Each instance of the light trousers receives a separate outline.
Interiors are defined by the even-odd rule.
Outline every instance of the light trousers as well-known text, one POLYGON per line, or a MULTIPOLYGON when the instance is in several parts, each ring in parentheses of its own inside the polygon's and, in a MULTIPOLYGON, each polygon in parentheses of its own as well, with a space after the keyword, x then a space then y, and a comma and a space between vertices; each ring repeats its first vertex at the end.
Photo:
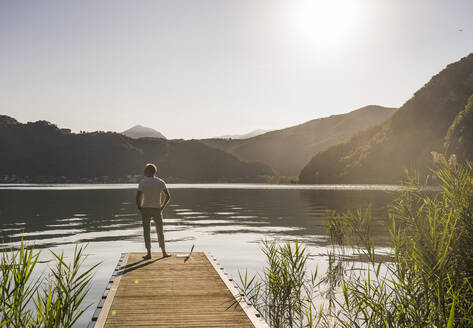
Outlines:
POLYGON ((151 248, 150 224, 152 219, 155 223, 158 240, 159 245, 162 250, 164 247, 164 240, 163 227, 162 214, 160 208, 141 208, 144 237, 145 245, 148 252, 151 248))

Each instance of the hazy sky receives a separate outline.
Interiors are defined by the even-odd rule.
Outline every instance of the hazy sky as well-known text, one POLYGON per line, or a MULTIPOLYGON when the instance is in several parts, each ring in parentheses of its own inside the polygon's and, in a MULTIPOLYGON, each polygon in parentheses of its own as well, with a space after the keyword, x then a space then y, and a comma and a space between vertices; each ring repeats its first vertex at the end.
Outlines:
POLYGON ((449 63, 456 61, 473 51, 473 0, 433 0, 208 0, 124 1, 116 0, 38 1, 0 0, 0 113, 12 116, 23 122, 44 119, 74 130, 103 130, 122 131, 136 124, 153 127, 170 138, 197 138, 247 132, 254 129, 275 129, 297 124, 312 119, 350 111, 368 104, 400 106, 418 89, 449 63))

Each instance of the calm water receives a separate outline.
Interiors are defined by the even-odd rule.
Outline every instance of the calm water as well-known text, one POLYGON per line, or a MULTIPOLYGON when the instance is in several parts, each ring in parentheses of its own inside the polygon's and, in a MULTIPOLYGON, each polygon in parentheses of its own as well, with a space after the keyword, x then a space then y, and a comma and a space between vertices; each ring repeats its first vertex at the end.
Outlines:
MULTIPOLYGON (((383 223, 386 218, 385 207, 396 196, 398 187, 374 185, 296 186, 241 184, 219 184, 193 185, 177 184, 170 186, 172 200, 164 215, 166 243, 168 251, 188 251, 194 243, 196 251, 207 251, 213 254, 232 276, 237 277, 239 270, 260 271, 264 262, 259 243, 263 239, 287 241, 301 241, 310 248, 313 263, 323 269, 326 265, 326 254, 328 243, 325 213, 327 209, 343 210, 365 207, 371 203, 375 220, 376 241, 380 250, 385 249, 388 235, 383 223)), ((47 249, 63 251, 70 256, 75 244, 88 244, 86 265, 102 262, 94 278, 93 285, 85 303, 93 305, 83 317, 79 326, 85 326, 91 316, 121 253, 135 251, 145 251, 143 242, 141 220, 134 203, 135 185, 0 185, 0 247, 4 249, 18 245, 21 237, 28 243, 41 249, 40 260, 46 262, 39 265, 40 270, 44 270, 52 257, 47 249)), ((159 251, 153 229, 153 251, 159 251)))

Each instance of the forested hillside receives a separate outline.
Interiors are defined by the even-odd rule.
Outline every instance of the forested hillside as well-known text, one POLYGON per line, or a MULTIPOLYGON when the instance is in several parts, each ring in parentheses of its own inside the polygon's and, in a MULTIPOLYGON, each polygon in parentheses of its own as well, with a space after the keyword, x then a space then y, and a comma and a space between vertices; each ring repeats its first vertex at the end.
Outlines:
POLYGON ((69 181, 79 181, 101 177, 105 177, 113 181, 121 181, 130 175, 141 175, 145 163, 154 162, 158 164, 159 174, 174 181, 261 181, 262 177, 273 175, 272 169, 261 163, 241 161, 233 155, 210 147, 198 141, 190 141, 178 140, 170 141, 154 138, 132 139, 121 134, 108 132, 99 132, 75 134, 66 129, 59 129, 56 125, 43 121, 23 124, 8 116, 0 116, 0 178, 7 176, 27 177, 34 182, 41 177, 42 181, 49 178, 63 177, 69 181))
POLYGON ((469 160, 473 160, 473 94, 469 99, 465 109, 458 114, 450 127, 447 134, 445 145, 447 155, 455 154, 460 161, 469 160))
POLYGON ((223 139, 207 139, 202 141, 209 145, 231 153, 244 160, 254 160, 264 162, 276 170, 279 174, 289 176, 298 175, 303 167, 312 157, 315 153, 340 142, 348 139, 355 133, 385 120, 394 113, 395 109, 378 106, 367 106, 348 113, 312 120, 302 124, 284 129, 273 131, 251 138, 243 140, 223 139))
POLYGON ((403 177, 405 168, 417 168, 421 174, 429 174, 429 169, 432 165, 432 160, 430 152, 435 151, 441 153, 445 152, 445 140, 453 151, 459 152, 463 156, 471 156, 471 103, 467 106, 467 100, 473 93, 473 53, 455 63, 449 65, 434 77, 384 123, 359 133, 346 142, 336 145, 316 154, 310 162, 305 166, 300 175, 300 182, 305 183, 384 183, 397 182, 403 177), (447 138, 449 127, 451 132, 447 138))

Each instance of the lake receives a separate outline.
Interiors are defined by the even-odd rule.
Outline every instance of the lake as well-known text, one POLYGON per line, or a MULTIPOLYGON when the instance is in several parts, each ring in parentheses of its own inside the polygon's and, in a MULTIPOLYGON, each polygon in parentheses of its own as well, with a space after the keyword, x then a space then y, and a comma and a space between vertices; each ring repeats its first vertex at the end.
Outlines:
MULTIPOLYGON (((265 260, 260 250, 260 240, 299 241, 308 247, 312 255, 311 265, 317 265, 323 270, 326 266, 326 254, 329 244, 326 226, 326 209, 342 211, 372 205, 375 228, 376 243, 380 251, 387 249, 388 232, 382 223, 386 221, 386 205, 396 197, 400 186, 386 185, 276 185, 254 184, 170 184, 171 202, 164 214, 164 228, 168 251, 187 251, 195 244, 195 251, 207 251, 213 254, 229 274, 237 279, 239 271, 247 269, 251 272, 260 272, 265 260)), ((79 326, 85 326, 89 321, 122 252, 145 251, 142 233, 141 218, 135 206, 136 185, 125 184, 107 185, 5 185, 0 185, 0 236, 2 250, 18 246, 22 237, 29 244, 41 249, 39 271, 45 270, 52 257, 47 248, 57 252, 64 251, 69 260, 75 244, 88 244, 85 266, 101 262, 86 302, 93 305, 80 320, 79 326)), ((159 251, 153 227, 152 233, 153 251, 159 251)))

